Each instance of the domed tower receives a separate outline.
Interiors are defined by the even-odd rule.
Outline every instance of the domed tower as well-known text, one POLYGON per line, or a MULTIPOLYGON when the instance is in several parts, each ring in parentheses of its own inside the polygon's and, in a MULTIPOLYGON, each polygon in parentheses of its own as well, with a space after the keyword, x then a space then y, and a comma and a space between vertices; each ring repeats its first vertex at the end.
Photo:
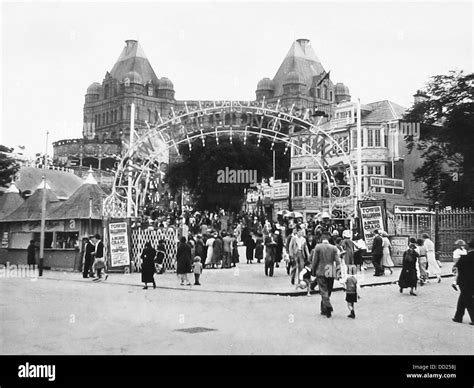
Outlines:
POLYGON ((175 92, 174 90, 174 86, 171 80, 165 77, 161 77, 158 83, 158 97, 161 98, 169 99, 174 100, 174 96, 175 92))
POLYGON ((264 99, 262 98, 268 99, 273 97, 275 88, 274 83, 270 78, 264 78, 258 82, 257 86, 256 95, 256 99, 259 100, 264 99))
POLYGON ((337 83, 335 87, 335 99, 336 103, 341 103, 339 102, 347 101, 347 102, 351 101, 351 96, 348 87, 342 83, 337 83))
POLYGON ((304 94, 306 85, 299 74, 295 71, 291 71, 283 78, 283 94, 288 95, 293 94, 304 94))
POLYGON ((98 82, 94 82, 88 87, 86 92, 85 101, 86 103, 95 102, 99 100, 99 95, 100 97, 102 87, 98 82))

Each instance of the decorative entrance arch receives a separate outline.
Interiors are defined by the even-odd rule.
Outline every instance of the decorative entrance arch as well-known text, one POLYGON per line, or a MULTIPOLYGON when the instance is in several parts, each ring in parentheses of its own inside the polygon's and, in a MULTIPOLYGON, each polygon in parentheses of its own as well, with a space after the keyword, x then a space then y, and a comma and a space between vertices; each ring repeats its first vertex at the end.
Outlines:
POLYGON ((219 136, 227 135, 230 143, 236 135, 246 143, 249 137, 256 137, 258 147, 262 138, 271 139, 271 149, 278 142, 285 143, 285 154, 291 146, 300 150, 302 154, 312 157, 321 171, 329 188, 329 203, 335 206, 342 197, 347 204, 347 198, 355 205, 357 184, 354 168, 346 152, 331 134, 331 121, 322 122, 321 117, 313 116, 313 109, 280 106, 280 100, 275 104, 267 104, 263 100, 250 102, 234 101, 200 101, 184 103, 183 110, 176 112, 172 107, 168 119, 163 119, 160 115, 160 123, 143 130, 128 146, 128 152, 119 162, 111 195, 104 202, 105 216, 121 218, 138 215, 138 210, 145 197, 151 174, 159 168, 158 164, 161 158, 173 148, 179 155, 179 146, 186 143, 191 150, 194 141, 200 140, 205 147, 206 138, 214 137, 219 145, 219 136), (347 185, 339 186, 330 173, 329 157, 338 159, 339 163, 347 166, 347 185), (312 147, 301 147, 293 142, 293 137, 304 134, 313 138, 312 147))

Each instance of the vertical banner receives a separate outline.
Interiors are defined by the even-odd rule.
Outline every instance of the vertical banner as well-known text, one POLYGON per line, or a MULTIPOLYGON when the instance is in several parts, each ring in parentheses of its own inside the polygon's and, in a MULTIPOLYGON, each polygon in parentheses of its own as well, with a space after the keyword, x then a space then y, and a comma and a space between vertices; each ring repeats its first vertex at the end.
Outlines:
POLYGON ((111 267, 130 266, 130 257, 129 240, 128 225, 126 221, 120 222, 109 222, 109 243, 110 249, 111 267))
POLYGON ((368 248, 368 252, 371 252, 374 235, 373 230, 386 231, 387 229, 386 200, 371 200, 369 201, 359 201, 359 212, 361 223, 361 229, 363 236, 368 248))

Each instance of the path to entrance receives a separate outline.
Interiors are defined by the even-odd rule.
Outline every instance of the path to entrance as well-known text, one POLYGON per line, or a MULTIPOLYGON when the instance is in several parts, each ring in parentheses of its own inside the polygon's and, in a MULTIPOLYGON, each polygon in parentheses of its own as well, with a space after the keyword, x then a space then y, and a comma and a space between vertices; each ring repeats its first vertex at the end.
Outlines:
MULTIPOLYGON (((259 294, 274 294, 295 296, 307 294, 305 290, 297 289, 295 285, 291 285, 284 263, 274 270, 274 277, 266 277, 264 273, 264 263, 260 263, 246 264, 244 247, 240 247, 240 262, 236 268, 224 269, 205 269, 201 277, 201 286, 180 286, 180 282, 174 272, 168 272, 162 275, 155 275, 156 284, 159 288, 189 290, 204 292, 225 292, 259 294)), ((387 270, 385 276, 379 277, 374 277, 372 268, 363 271, 360 280, 361 287, 394 284, 398 281, 401 268, 396 267, 392 276, 387 270)), ((124 274, 112 273, 105 282, 116 284, 143 286, 140 273, 124 274)), ((52 271, 45 271, 43 277, 48 279, 71 280, 82 282, 92 282, 92 279, 83 279, 80 273, 52 271)), ((444 263, 441 269, 444 282, 452 282, 452 263, 444 263)), ((335 291, 342 289, 341 283, 335 281, 335 291)), ((187 276, 193 284, 194 282, 193 273, 187 276)), ((430 282, 436 282, 432 278, 430 282)))

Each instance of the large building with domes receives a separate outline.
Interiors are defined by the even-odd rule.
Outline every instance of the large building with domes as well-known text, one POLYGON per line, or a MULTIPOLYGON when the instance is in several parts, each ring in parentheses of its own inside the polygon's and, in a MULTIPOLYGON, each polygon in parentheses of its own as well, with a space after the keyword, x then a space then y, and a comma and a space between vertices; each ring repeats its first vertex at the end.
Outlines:
MULTIPOLYGON (((78 175, 85 174, 89 167, 96 169, 99 182, 105 188, 110 187, 113 181, 113 169, 126 151, 130 132, 131 103, 135 105, 135 128, 145 128, 171 116, 173 111, 185 111, 185 105, 196 101, 176 100, 174 87, 171 79, 157 76, 138 41, 129 39, 116 62, 101 82, 94 82, 87 88, 83 110, 83 137, 79 139, 65 139, 54 143, 54 164, 75 169, 78 175)), ((330 122, 332 135, 349 157, 352 164, 356 164, 356 104, 352 102, 349 88, 342 82, 333 83, 330 72, 323 67, 308 39, 296 39, 272 79, 266 76, 257 83, 254 100, 275 103, 279 101, 280 106, 308 109, 330 122)), ((411 181, 412 171, 420 162, 418 154, 409 155, 405 147, 404 136, 415 133, 403 123, 404 108, 388 100, 362 104, 361 116, 362 126, 362 172, 363 192, 366 197, 375 198, 382 196, 389 198, 391 204, 397 203, 410 204, 424 203, 420 185, 411 181)), ((289 207, 308 215, 315 214, 327 205, 323 198, 328 196, 319 168, 312 159, 295 149, 291 153, 289 207)), ((293 140, 303 147, 312 147, 311 134, 301 133, 293 140)), ((345 170, 348 166, 341 165, 341 159, 337 155, 327 161, 345 170)), ((170 151, 170 162, 176 156, 170 151)))

